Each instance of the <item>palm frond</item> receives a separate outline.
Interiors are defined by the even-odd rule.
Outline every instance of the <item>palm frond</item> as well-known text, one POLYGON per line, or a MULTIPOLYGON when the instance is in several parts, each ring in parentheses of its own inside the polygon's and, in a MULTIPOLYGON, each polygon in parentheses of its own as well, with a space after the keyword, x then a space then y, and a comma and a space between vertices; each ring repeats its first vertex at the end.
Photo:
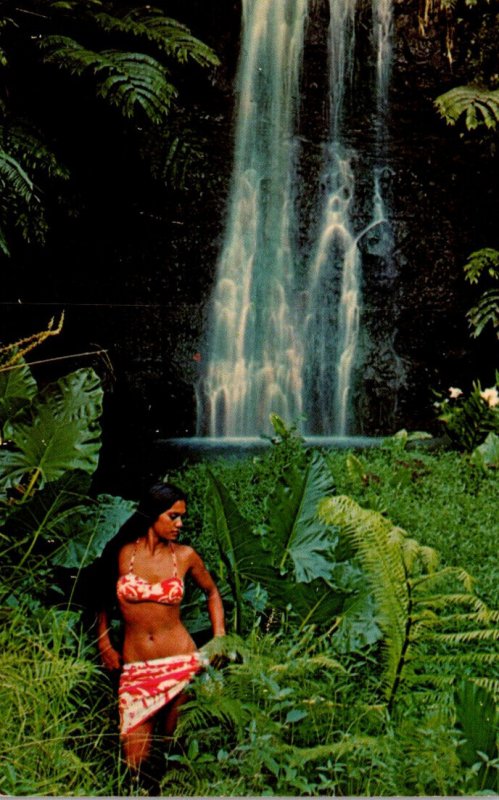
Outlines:
POLYGON ((465 85, 456 87, 441 95, 434 102, 437 110, 449 125, 455 125, 460 118, 464 116, 464 123, 467 129, 471 131, 482 125, 491 130, 495 129, 499 120, 499 90, 491 90, 472 85, 465 85))
POLYGON ((187 187, 200 186, 207 183, 204 171, 206 155, 203 148, 205 143, 198 134, 185 129, 180 133, 170 129, 159 132, 154 130, 154 134, 146 134, 141 149, 141 155, 148 166, 154 179, 171 186, 183 192, 187 187))
POLYGON ((464 268, 465 277, 468 282, 472 284, 477 284, 479 280, 483 275, 487 275, 492 278, 499 279, 499 251, 493 248, 482 248, 479 250, 475 251, 470 254, 464 268))
POLYGON ((480 335, 485 327, 490 323, 496 331, 499 338, 499 289, 489 289, 484 292, 477 304, 470 309, 466 315, 469 321, 470 326, 472 329, 471 335, 476 338, 480 335))
POLYGON ((154 45, 166 55, 181 63, 191 60, 203 67, 219 65, 219 60, 211 48, 192 35, 188 27, 181 23, 164 15, 161 10, 150 6, 146 6, 131 10, 121 17, 102 12, 95 14, 95 18, 101 29, 109 33, 120 33, 130 35, 135 39, 144 40, 154 45))
POLYGON ((106 50, 99 52, 87 49, 69 36, 47 36, 39 43, 43 53, 43 61, 80 77, 87 74, 92 76, 96 84, 96 93, 112 106, 118 109, 123 116, 131 119, 142 111, 153 124, 159 124, 169 111, 172 102, 178 91, 168 79, 166 70, 156 59, 143 53, 106 50))
POLYGON ((0 150, 0 186, 3 192, 19 198, 26 203, 33 198, 34 184, 32 180, 16 158, 3 150, 0 150))
POLYGON ((31 173, 38 172, 43 173, 52 178, 69 179, 69 170, 62 165, 54 154, 43 141, 40 134, 21 122, 17 120, 7 122, 0 126, 0 147, 17 159, 27 172, 31 173))
POLYGON ((7 239, 4 232, 0 226, 0 250, 5 256, 9 257, 10 255, 10 250, 8 244, 7 239))

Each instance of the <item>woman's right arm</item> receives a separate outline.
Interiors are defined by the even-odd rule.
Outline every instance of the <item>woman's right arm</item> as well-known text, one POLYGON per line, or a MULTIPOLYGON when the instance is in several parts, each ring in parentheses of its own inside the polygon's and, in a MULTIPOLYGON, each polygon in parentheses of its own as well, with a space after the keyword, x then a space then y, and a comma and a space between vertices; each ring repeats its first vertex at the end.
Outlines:
POLYGON ((100 653, 103 666, 110 671, 119 669, 121 665, 121 657, 118 651, 113 646, 109 634, 109 618, 106 610, 101 610, 98 615, 98 646, 100 653))

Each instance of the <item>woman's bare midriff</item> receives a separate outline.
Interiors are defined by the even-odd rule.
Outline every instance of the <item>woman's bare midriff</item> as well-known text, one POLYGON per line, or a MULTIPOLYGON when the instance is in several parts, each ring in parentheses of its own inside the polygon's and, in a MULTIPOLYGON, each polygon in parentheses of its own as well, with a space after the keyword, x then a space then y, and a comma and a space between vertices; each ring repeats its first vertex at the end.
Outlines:
POLYGON ((181 620, 179 606, 172 606, 150 601, 132 602, 123 601, 120 605, 125 625, 123 651, 123 663, 128 663, 178 655, 188 655, 197 649, 195 644, 181 620))

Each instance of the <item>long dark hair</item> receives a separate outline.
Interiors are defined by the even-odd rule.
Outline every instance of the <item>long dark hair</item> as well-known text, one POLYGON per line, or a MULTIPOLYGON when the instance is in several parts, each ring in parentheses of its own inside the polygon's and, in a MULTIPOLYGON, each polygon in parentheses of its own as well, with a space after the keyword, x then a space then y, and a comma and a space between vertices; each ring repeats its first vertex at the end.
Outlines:
POLYGON ((145 535, 150 527, 158 517, 172 506, 176 502, 182 500, 186 502, 186 494, 178 487, 173 484, 164 482, 157 482, 148 489, 141 498, 135 512, 124 524, 110 543, 111 545, 116 539, 119 548, 139 537, 145 535))
POLYGON ((115 589, 118 576, 118 555, 123 546, 145 535, 156 519, 178 501, 186 501, 186 495, 183 490, 171 483, 159 481, 152 485, 142 496, 135 511, 122 526, 114 537, 107 544, 101 556, 92 566, 92 582, 95 584, 91 603, 95 612, 105 609, 109 612, 113 610, 116 600, 115 589))

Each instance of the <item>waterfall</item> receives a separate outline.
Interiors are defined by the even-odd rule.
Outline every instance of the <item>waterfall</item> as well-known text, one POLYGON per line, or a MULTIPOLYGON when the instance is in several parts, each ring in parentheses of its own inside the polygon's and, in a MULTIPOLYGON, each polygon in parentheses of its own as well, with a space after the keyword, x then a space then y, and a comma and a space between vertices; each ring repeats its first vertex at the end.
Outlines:
POLYGON ((225 241, 217 268, 217 278, 211 305, 208 346, 209 362, 198 391, 198 433, 219 436, 256 435, 268 426, 268 415, 272 410, 288 420, 296 418, 302 411, 302 346, 291 300, 294 287, 294 175, 296 163, 295 133, 299 95, 299 81, 307 0, 243 0, 242 51, 239 64, 236 146, 225 241))
MULTIPOLYGON (((356 426, 352 402, 362 361, 360 343, 362 320, 362 257, 359 245, 368 232, 387 225, 387 214, 381 187, 382 166, 366 166, 349 142, 346 110, 354 105, 357 0, 328 0, 330 21, 328 31, 329 129, 324 147, 322 186, 316 192, 318 224, 307 250, 298 247, 295 211, 298 188, 300 75, 309 0, 243 0, 243 23, 237 89, 236 145, 225 235, 210 306, 207 345, 207 364, 197 388, 198 434, 214 436, 249 436, 268 430, 270 411, 291 422, 305 412, 307 433, 346 435, 356 426), (359 226, 358 181, 370 184, 370 208, 359 226)), ((382 140, 387 107, 391 54, 392 0, 372 0, 373 40, 372 126, 382 140)), ((389 258, 389 246, 384 246, 384 255, 389 258)))

